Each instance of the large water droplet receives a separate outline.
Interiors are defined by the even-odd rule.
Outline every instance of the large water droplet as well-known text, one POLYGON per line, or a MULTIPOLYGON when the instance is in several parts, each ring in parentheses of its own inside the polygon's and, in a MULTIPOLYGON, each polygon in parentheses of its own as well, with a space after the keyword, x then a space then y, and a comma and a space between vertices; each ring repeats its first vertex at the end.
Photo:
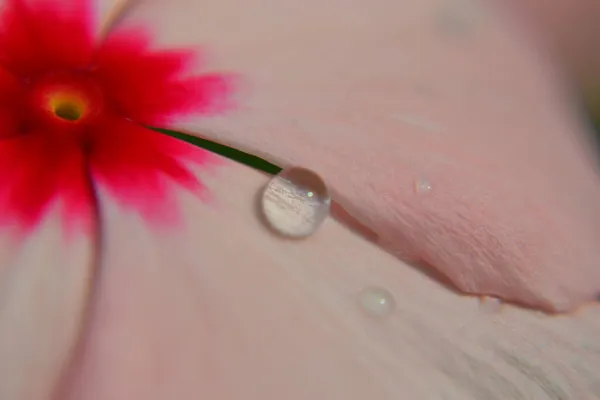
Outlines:
POLYGON ((396 306, 395 300, 392 294, 387 289, 378 287, 370 287, 360 293, 359 303, 363 310, 372 316, 381 317, 387 316, 393 312, 396 306))
POLYGON ((264 190, 261 202, 262 210, 267 223, 278 233, 289 237, 300 238, 309 236, 317 231, 329 214, 331 199, 328 189, 322 178, 313 171, 300 167, 290 167, 282 171, 271 179, 264 190))

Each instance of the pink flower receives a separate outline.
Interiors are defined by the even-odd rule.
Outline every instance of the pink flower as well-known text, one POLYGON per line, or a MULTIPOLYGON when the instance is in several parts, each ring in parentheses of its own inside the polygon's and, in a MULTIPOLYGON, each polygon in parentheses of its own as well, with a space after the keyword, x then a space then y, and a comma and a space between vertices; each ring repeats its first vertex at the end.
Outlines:
MULTIPOLYGON (((496 14, 459 4, 444 8, 436 2, 318 0, 196 1, 4 0, 0 7, 0 224, 0 400, 70 399, 360 399, 435 398, 450 391, 465 399, 485 381, 475 375, 501 374, 476 393, 498 393, 506 387, 489 389, 510 374, 513 358, 546 359, 552 382, 567 379, 561 363, 594 372, 591 348, 597 349, 596 331, 588 327, 600 318, 597 307, 558 321, 510 306, 503 308, 501 322, 479 310, 477 300, 448 290, 390 254, 424 263, 464 292, 489 295, 552 311, 567 311, 594 297, 600 286, 598 263, 600 185, 582 134, 586 130, 572 114, 551 68, 530 52, 496 14), (337 222, 327 221, 315 237, 290 243, 268 232, 254 211, 257 195, 269 177, 147 128, 177 129, 228 144, 285 165, 300 164, 318 171, 331 186, 337 201, 371 234, 376 247, 337 222), (394 296, 397 309, 388 317, 374 318, 357 305, 361 291, 371 286, 385 287, 394 296), (556 349, 559 359, 531 350, 531 340, 556 349), (495 364, 495 369, 474 368, 467 354, 482 366, 495 364), (240 77, 234 94, 229 71, 240 77)), ((535 398, 537 391, 524 384, 515 387, 526 398, 535 398)))

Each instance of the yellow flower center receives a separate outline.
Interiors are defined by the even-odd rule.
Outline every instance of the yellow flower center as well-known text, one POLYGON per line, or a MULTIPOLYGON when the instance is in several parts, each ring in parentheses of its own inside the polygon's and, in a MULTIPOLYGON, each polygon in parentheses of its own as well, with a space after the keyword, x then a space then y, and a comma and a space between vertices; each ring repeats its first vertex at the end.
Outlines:
POLYGON ((86 100, 74 93, 56 93, 51 97, 49 105, 54 115, 64 120, 71 121, 76 121, 82 118, 87 108, 86 100))

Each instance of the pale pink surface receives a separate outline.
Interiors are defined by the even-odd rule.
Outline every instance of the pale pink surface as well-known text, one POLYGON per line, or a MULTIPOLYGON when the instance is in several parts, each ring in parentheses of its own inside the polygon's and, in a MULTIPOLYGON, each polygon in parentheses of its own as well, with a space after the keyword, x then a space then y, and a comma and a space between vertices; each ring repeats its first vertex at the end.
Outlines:
POLYGON ((548 61, 525 37, 481 3, 470 1, 377 0, 372 2, 265 0, 246 2, 234 0, 173 0, 167 8, 162 0, 138 1, 120 22, 120 27, 150 24, 160 36, 160 44, 168 47, 209 43, 214 52, 212 68, 240 73, 240 91, 237 110, 222 117, 190 119, 176 123, 174 128, 187 130, 267 158, 282 166, 299 164, 313 168, 325 178, 344 208, 379 235, 379 242, 395 254, 429 263, 465 292, 491 294, 529 305, 564 312, 595 296, 599 290, 600 182, 591 161, 583 124, 576 117, 548 61), (415 195, 415 182, 421 178, 430 181, 434 190, 425 195, 415 195))
POLYGON ((88 330, 57 400, 199 399, 239 400, 280 399, 383 399, 551 399, 554 392, 566 398, 585 399, 597 392, 599 307, 589 307, 569 317, 552 317, 510 306, 480 308, 478 298, 458 296, 332 220, 327 220, 318 233, 304 241, 285 241, 265 228, 255 214, 256 198, 269 177, 234 163, 225 163, 218 171, 199 174, 215 198, 213 204, 205 204, 173 186, 185 222, 171 230, 158 231, 114 203, 100 186, 101 221, 105 234, 102 264, 88 330), (378 319, 365 314, 357 305, 358 295, 367 286, 384 286, 394 294, 398 307, 390 317, 378 319))
POLYGON ((62 216, 57 212, 61 205, 57 204, 35 233, 26 240, 16 240, 15 232, 3 225, 0 235, 0 400, 33 400, 50 398, 61 375, 67 366, 71 354, 81 334, 95 266, 93 249, 94 237, 88 229, 84 235, 68 236, 63 232, 62 216))
MULTIPOLYGON (((0 238, 0 398, 17 400, 194 399, 201 398, 235 399, 427 399, 600 398, 598 383, 600 310, 595 304, 568 316, 552 317, 510 306, 480 307, 476 298, 457 295, 329 219, 315 237, 291 243, 269 233, 256 216, 256 198, 269 177, 226 160, 219 168, 198 172, 211 196, 202 200, 174 187, 183 225, 155 227, 115 203, 100 183, 101 245, 93 252, 96 239, 92 233, 65 242, 53 212, 28 241, 17 246, 7 230, 0 238), (364 315, 356 304, 357 293, 369 285, 385 286, 393 293, 399 306, 392 316, 378 320, 364 315), (59 393, 52 392, 78 338, 82 339, 59 393), (94 294, 88 321, 83 318, 90 292, 94 294), (78 336, 82 322, 88 322, 84 335, 78 336), (95 266, 99 271, 92 289, 91 280, 95 266)), ((597 238, 595 215, 584 215, 597 195, 593 172, 586 167, 577 144, 565 139, 580 129, 567 113, 553 114, 568 107, 547 92, 534 69, 519 77, 507 75, 505 85, 490 83, 495 100, 471 85, 470 78, 492 79, 470 63, 491 62, 494 55, 483 52, 480 59, 470 60, 467 49, 482 38, 447 47, 429 46, 421 27, 426 19, 405 16, 411 9, 423 18, 432 4, 415 2, 405 8, 380 1, 383 32, 361 35, 358 26, 330 53, 324 40, 315 41, 301 52, 321 50, 330 70, 320 70, 292 52, 273 55, 266 46, 239 52, 239 63, 226 62, 226 68, 259 76, 250 101, 244 100, 238 113, 220 120, 189 122, 188 127, 227 127, 227 137, 292 152, 280 156, 321 170, 336 188, 346 206, 398 250, 398 238, 414 231, 408 250, 418 250, 418 238, 435 254, 443 258, 445 246, 455 247, 466 231, 470 246, 482 230, 452 226, 451 207, 462 207, 469 223, 500 218, 499 235, 528 223, 544 229, 529 231, 537 259, 550 264, 525 265, 525 273, 538 274, 514 292, 547 305, 565 304, 556 282, 565 283, 569 304, 587 297, 598 276, 585 262, 595 257, 588 244, 597 238), (400 21, 406 50, 440 64, 399 70, 395 52, 382 53, 360 41, 390 33, 392 16, 400 21), (356 43, 375 60, 388 57, 391 65, 358 57, 353 68, 332 70, 356 43), (434 190, 425 197, 408 196, 419 176, 430 180, 434 190), (297 72, 297 80, 284 75, 277 65, 288 57, 296 60, 287 72, 297 72), (424 86, 409 79, 396 82, 397 73, 421 75, 424 86), (469 204, 469 196, 479 196, 484 191, 490 204, 469 204), (260 60, 251 61, 262 47, 266 75, 258 74, 260 60), (317 82, 323 85, 324 100, 315 104, 317 82), (561 248, 573 251, 573 259, 561 260, 561 248), (436 228, 457 242, 444 244, 436 228), (336 105, 334 96, 345 88, 346 96, 336 105), (455 52, 465 45, 461 68, 455 52), (367 76, 371 67, 388 76, 367 76), (357 79, 355 89, 347 83, 351 72, 357 79), (542 180, 542 166, 555 169, 542 180), (404 91, 414 84, 426 93, 404 91), (294 122, 284 119, 296 112, 301 120, 294 122), (366 127, 373 140, 356 133, 366 127), (556 219, 573 217, 573 227, 556 219), (260 132, 281 133, 280 141, 260 132), (398 118, 387 118, 393 104, 398 118), (500 125, 484 129, 484 120, 500 125), (544 141, 529 133, 543 131, 544 141), (471 112, 479 115, 474 121, 464 116, 471 112), (575 253, 578 245, 591 255, 575 253), (506 136, 493 136, 507 126, 506 136), (524 194, 523 206, 515 192, 524 194), (523 179, 514 182, 515 170, 523 179), (530 152, 532 167, 524 158, 530 152), (391 135, 398 128, 403 137, 391 135), (559 229, 550 234, 554 222, 559 229)), ((259 33, 243 36, 244 18, 277 11, 275 2, 252 11, 239 9, 238 23, 220 17, 215 3, 203 4, 195 19, 207 16, 203 28, 215 33, 194 39, 227 54, 236 43, 261 39, 259 33)), ((180 3, 164 1, 161 12, 165 23, 184 16, 169 14, 180 3)), ((293 25, 288 18, 269 37, 274 46, 293 25)), ((479 252, 516 253, 480 242, 479 252)), ((253 29, 269 31, 278 20, 264 21, 253 29)), ((328 24, 317 16, 313 20, 316 33, 328 24)), ((301 21, 302 7, 293 12, 301 21)))
POLYGON ((494 0, 499 4, 506 8, 531 31, 538 35, 543 42, 551 49, 584 90, 600 91, 600 2, 596 0, 574 0, 570 1, 558 0, 494 0))

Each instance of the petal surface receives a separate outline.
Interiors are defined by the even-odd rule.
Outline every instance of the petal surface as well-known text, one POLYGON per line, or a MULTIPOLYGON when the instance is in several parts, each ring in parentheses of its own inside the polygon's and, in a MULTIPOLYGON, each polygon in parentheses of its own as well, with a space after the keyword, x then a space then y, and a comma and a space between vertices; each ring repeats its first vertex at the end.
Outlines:
POLYGON ((173 187, 181 217, 179 224, 158 228, 111 197, 110 189, 98 184, 103 229, 102 264, 88 332, 61 395, 60 400, 205 399, 233 400, 284 399, 457 399, 556 398, 584 398, 593 393, 598 362, 600 309, 592 306, 578 315, 554 318, 508 306, 498 310, 479 307, 476 299, 457 295, 329 219, 314 236, 302 241, 286 241, 265 229, 255 211, 257 196, 269 178, 246 167, 224 161, 216 170, 196 169, 198 178, 207 186, 211 200, 201 199, 180 187, 173 187), (358 293, 370 286, 386 287, 395 297, 396 311, 387 318, 374 318, 357 307, 358 293))
POLYGON ((4 223, 0 230, 0 398, 14 400, 51 400, 77 343, 83 324, 93 270, 93 236, 84 230, 67 232, 64 228, 64 217, 60 202, 54 202, 36 228, 25 237, 4 223))
POLYGON ((465 292, 491 294, 529 305, 563 311, 593 298, 600 289, 597 244, 600 240, 600 186, 581 121, 574 115, 551 66, 523 35, 516 34, 501 15, 486 8, 485 2, 428 0, 352 2, 341 0, 262 0, 249 3, 238 0, 143 0, 134 2, 117 27, 150 26, 157 35, 157 47, 208 46, 210 67, 218 71, 232 71, 240 76, 236 110, 219 118, 186 118, 166 127, 195 133, 263 157, 283 167, 294 164, 307 166, 322 174, 345 209, 379 236, 379 243, 399 256, 432 265, 465 292))
POLYGON ((194 52, 181 49, 172 49, 155 52, 147 52, 151 47, 151 29, 134 29, 110 31, 96 53, 97 66, 94 73, 107 90, 107 94, 116 109, 138 123, 152 126, 164 123, 174 116, 200 111, 215 112, 223 108, 229 93, 227 78, 217 75, 184 76, 180 78, 180 74, 190 69, 190 65, 197 65, 194 52))
POLYGON ((102 38, 107 27, 116 17, 123 6, 124 0, 1 0, 0 5, 1 24, 0 29, 0 59, 3 65, 23 75, 35 76, 38 72, 47 72, 51 69, 74 68, 86 68, 92 60, 93 50, 96 41, 102 38))
POLYGON ((19 119, 19 109, 23 104, 23 100, 18 78, 3 67, 0 67, 0 138, 4 138, 16 135, 19 119))
POLYGON ((25 135, 19 134, 18 124, 23 102, 18 79, 3 68, 0 71, 0 187, 0 399, 39 400, 51 399, 77 342, 84 317, 93 270, 93 244, 94 238, 93 201, 81 151, 75 150, 67 139, 62 141, 43 132, 32 131, 25 135))
POLYGON ((559 0, 545 1, 540 0, 520 1, 509 0, 497 2, 507 7, 519 18, 532 27, 539 34, 549 47, 553 49, 574 76, 578 83, 582 85, 584 90, 593 90, 600 91, 600 44, 598 40, 598 25, 600 21, 600 3, 594 0, 579 0, 567 3, 559 0))

